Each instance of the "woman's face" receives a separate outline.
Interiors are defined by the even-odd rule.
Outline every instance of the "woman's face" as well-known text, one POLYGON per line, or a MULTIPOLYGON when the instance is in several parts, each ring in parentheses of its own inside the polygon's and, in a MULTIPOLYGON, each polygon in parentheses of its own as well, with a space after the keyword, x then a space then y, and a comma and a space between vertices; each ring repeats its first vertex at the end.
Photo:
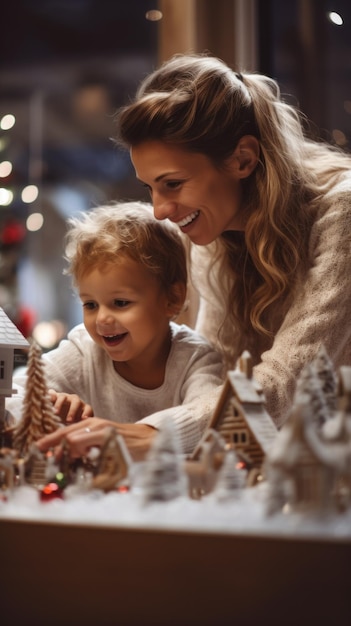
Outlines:
POLYGON ((241 204, 241 186, 238 166, 233 156, 233 162, 224 170, 217 169, 208 157, 203 154, 186 151, 180 147, 159 141, 145 141, 131 149, 131 157, 138 179, 149 189, 153 204, 155 217, 160 220, 167 218, 178 225, 182 232, 189 236, 192 242, 199 245, 209 244, 225 231, 232 230, 244 230, 245 224, 241 204))

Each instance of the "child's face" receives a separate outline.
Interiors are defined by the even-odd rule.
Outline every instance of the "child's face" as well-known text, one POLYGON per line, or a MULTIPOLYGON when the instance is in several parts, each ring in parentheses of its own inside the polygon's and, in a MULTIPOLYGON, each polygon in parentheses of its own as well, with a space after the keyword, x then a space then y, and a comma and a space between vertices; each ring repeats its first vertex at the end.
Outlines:
POLYGON ((174 312, 167 296, 156 277, 152 276, 142 265, 126 257, 122 257, 116 264, 94 269, 82 277, 78 283, 79 294, 82 301, 85 327, 94 341, 103 348, 113 361, 117 363, 127 363, 136 368, 150 367, 160 360, 160 356, 167 358, 169 347, 169 321, 174 312))

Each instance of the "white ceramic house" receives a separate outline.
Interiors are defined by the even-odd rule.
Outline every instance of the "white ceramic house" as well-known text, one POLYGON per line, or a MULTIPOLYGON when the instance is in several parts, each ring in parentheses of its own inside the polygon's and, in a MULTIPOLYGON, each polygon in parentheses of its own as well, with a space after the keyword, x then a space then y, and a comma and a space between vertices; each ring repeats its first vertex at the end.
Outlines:
POLYGON ((5 398, 11 396, 16 392, 12 388, 12 382, 14 362, 14 353, 15 349, 29 348, 29 343, 6 314, 4 310, 0 307, 0 431, 5 419, 5 398))

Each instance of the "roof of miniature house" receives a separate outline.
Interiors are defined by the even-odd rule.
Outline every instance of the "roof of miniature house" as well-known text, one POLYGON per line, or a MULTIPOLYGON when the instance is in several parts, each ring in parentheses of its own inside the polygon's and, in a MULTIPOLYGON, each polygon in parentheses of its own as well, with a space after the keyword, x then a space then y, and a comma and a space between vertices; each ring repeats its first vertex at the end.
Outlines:
POLYGON ((0 306, 0 347, 12 347, 15 349, 20 348, 29 347, 29 343, 26 339, 7 315, 4 310, 0 306))
POLYGON ((287 421, 279 432, 273 445, 269 452, 268 461, 271 465, 278 465, 287 469, 292 468, 302 463, 302 460, 308 458, 308 454, 313 456, 315 460, 326 466, 333 467, 343 470, 347 467, 351 454, 351 446, 349 441, 345 444, 339 443, 331 443, 321 438, 317 429, 311 418, 311 410, 308 404, 296 404, 287 421))

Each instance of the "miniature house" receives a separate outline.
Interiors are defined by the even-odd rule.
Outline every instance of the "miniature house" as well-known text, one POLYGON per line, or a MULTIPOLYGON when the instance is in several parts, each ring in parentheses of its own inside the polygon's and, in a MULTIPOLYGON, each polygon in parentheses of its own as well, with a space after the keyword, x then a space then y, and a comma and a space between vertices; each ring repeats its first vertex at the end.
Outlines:
MULTIPOLYGON (((282 428, 266 460, 268 483, 273 470, 274 475, 280 474, 280 484, 285 483, 287 496, 286 503, 294 510, 313 510, 322 512, 335 508, 335 494, 339 477, 343 472, 346 466, 349 446, 334 444, 322 439, 313 421, 310 403, 296 403, 288 420, 282 428)), ((332 418, 328 423, 328 428, 336 418, 332 418)))
MULTIPOLYGON (((244 352, 239 360, 237 368, 227 373, 227 378, 208 428, 218 432, 225 442, 227 448, 233 448, 242 458, 246 458, 250 467, 260 469, 267 454, 278 432, 271 418, 265 409, 262 389, 252 375, 252 361, 249 352, 244 352)), ((193 454, 193 459, 198 457, 198 447, 193 454)))
POLYGON ((184 463, 184 468, 188 478, 189 496, 195 499, 199 499, 204 495, 212 491, 217 481, 219 471, 222 466, 225 453, 225 442, 218 432, 212 429, 207 429, 196 448, 196 452, 191 459, 186 459, 184 463))
POLYGON ((111 427, 104 443, 101 449, 97 472, 92 481, 92 487, 95 489, 100 489, 106 492, 113 490, 121 484, 127 485, 130 477, 130 473, 132 465, 132 460, 123 438, 119 435, 114 427, 111 427))
POLYGON ((338 385, 337 396, 338 408, 343 410, 351 416, 351 366, 341 366, 338 371, 338 385))
POLYGON ((15 349, 29 348, 29 343, 9 318, 1 307, 0 309, 0 431, 5 419, 5 397, 11 397, 15 392, 12 388, 13 369, 14 365, 15 349))

